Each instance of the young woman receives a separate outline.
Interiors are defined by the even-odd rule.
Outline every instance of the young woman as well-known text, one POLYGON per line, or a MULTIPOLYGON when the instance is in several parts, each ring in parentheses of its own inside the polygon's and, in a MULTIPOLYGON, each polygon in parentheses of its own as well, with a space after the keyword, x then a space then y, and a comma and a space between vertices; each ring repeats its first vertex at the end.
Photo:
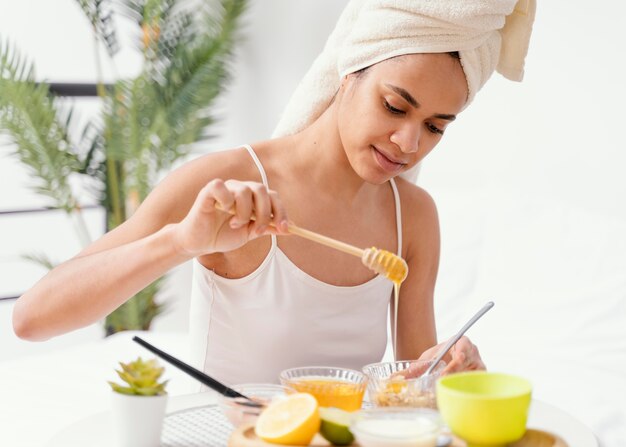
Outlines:
MULTIPOLYGON (((194 364, 219 379, 231 383, 276 381, 280 371, 288 367, 319 364, 356 368, 381 359, 386 345, 387 316, 393 284, 365 267, 357 258, 287 233, 287 221, 359 247, 377 246, 399 254, 408 262, 409 274, 401 289, 398 312, 397 359, 433 358, 437 351, 433 306, 433 294, 439 259, 439 230, 435 205, 427 192, 398 176, 416 166, 440 142, 446 130, 483 82, 474 83, 468 68, 471 60, 451 50, 427 53, 399 52, 341 76, 331 102, 301 130, 289 135, 201 157, 174 171, 155 189, 132 218, 47 275, 17 301, 14 312, 14 329, 22 339, 41 340, 90 324, 109 313, 142 288, 178 264, 195 258, 191 313, 194 364), (218 209, 235 209, 235 216, 218 209)), ((449 354, 446 372, 485 368, 476 347, 464 337, 449 354)))

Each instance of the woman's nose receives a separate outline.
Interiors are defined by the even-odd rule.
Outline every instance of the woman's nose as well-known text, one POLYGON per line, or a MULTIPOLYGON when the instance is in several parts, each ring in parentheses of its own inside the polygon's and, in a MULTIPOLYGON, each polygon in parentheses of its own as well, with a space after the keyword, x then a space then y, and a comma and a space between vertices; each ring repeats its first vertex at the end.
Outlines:
POLYGON ((419 147, 419 140, 420 134, 419 127, 414 125, 406 125, 394 131, 390 137, 390 141, 398 146, 403 153, 414 153, 418 151, 419 147))

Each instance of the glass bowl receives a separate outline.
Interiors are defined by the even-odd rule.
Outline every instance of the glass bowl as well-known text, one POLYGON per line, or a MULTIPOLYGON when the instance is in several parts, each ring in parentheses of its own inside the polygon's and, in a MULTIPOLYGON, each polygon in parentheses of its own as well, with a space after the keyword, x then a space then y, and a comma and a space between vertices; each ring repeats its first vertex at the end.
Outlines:
MULTIPOLYGON (((252 407, 244 404, 248 401, 243 398, 236 398, 220 395, 218 398, 218 404, 225 416, 235 428, 245 425, 254 425, 259 415, 265 407, 252 407)), ((294 391, 287 387, 276 384, 242 384, 231 387, 235 390, 261 403, 269 404, 273 400, 281 398, 294 391)))
POLYGON ((334 407, 349 411, 358 411, 361 407, 368 380, 366 375, 358 371, 344 368, 316 366, 302 367, 288 369, 281 372, 279 377, 282 384, 299 392, 311 393, 322 407, 334 407))
POLYGON ((363 367, 362 371, 369 378, 368 385, 368 399, 376 407, 407 407, 436 409, 436 383, 440 376, 441 372, 445 367, 446 363, 442 360, 429 376, 419 377, 431 364, 433 360, 412 360, 408 361, 385 362, 369 364, 363 367))
POLYGON ((425 408, 373 408, 359 411, 349 427, 360 447, 436 447, 439 434, 444 427, 437 411, 425 408))

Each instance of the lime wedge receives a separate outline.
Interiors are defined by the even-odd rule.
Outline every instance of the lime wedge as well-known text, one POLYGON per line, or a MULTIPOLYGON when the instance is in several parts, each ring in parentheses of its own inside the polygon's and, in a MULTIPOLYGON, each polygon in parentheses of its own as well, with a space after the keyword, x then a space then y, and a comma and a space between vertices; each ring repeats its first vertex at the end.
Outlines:
POLYGON ((335 446, 346 446, 352 444, 354 441, 354 437, 349 428, 352 418, 352 413, 337 408, 329 407, 319 407, 319 412, 321 420, 320 433, 325 439, 335 446))

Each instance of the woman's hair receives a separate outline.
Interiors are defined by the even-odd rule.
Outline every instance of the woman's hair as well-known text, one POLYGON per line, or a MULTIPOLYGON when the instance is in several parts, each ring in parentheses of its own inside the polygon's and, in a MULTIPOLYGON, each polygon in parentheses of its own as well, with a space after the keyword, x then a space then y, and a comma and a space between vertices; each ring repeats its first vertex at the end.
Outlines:
MULTIPOLYGON (((371 66, 372 65, 370 65, 354 72, 357 78, 364 74, 371 66)), ((451 57, 460 61, 460 54, 457 50, 452 52, 447 52, 446 54, 450 55, 451 57)), ((392 58, 391 58, 387 60, 391 60, 403 57, 405 55, 399 55, 401 56, 396 56, 392 58)))
MULTIPOLYGON (((354 72, 353 74, 355 75, 357 79, 361 77, 372 65, 370 65, 354 72)), ((447 52, 446 54, 450 55, 451 57, 460 61, 460 54, 457 50, 452 52, 447 52)), ((337 93, 336 91, 335 93, 330 100, 327 107, 334 103, 337 93)), ((389 59, 387 60, 391 60, 396 59, 402 57, 402 54, 401 56, 397 56, 389 59)))

